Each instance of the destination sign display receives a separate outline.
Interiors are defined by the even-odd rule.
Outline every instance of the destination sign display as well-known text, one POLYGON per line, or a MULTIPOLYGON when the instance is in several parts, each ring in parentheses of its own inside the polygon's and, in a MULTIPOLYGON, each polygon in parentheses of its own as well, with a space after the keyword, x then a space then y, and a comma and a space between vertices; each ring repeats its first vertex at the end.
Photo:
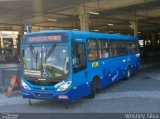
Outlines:
POLYGON ((57 36, 39 36, 29 37, 28 40, 29 43, 36 42, 48 42, 57 41, 61 41, 61 39, 62 39, 60 35, 55 35, 57 36))
POLYGON ((68 41, 68 37, 67 34, 48 34, 44 35, 32 35, 27 37, 27 43, 39 43, 54 42, 67 42, 68 41))

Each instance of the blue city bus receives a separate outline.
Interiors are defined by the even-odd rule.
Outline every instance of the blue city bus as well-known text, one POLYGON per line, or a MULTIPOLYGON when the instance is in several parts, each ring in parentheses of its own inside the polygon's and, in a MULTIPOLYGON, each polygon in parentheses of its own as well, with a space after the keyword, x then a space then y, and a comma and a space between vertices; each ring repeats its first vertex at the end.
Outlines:
POLYGON ((138 71, 139 65, 139 50, 138 39, 137 37, 120 35, 118 34, 109 34, 89 32, 66 30, 49 30, 47 31, 42 31, 29 33, 23 36, 21 43, 20 49, 21 59, 21 71, 20 76, 22 93, 24 98, 32 99, 53 100, 67 102, 71 102, 86 96, 92 98, 94 98, 97 90, 105 87, 121 79, 129 79, 132 74, 138 71))

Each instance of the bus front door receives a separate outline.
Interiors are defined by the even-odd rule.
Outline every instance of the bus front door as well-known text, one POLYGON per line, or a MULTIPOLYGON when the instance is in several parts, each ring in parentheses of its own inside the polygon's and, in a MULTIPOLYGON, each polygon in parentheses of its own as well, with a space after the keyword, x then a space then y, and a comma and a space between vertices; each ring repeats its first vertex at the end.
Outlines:
POLYGON ((77 88, 77 93, 75 94, 77 98, 83 97, 83 96, 87 95, 87 92, 88 94, 86 87, 87 89, 86 83, 88 75, 86 68, 87 63, 86 62, 86 56, 85 43, 81 42, 73 42, 72 45, 72 56, 73 72, 73 81, 75 86, 79 88, 77 88))

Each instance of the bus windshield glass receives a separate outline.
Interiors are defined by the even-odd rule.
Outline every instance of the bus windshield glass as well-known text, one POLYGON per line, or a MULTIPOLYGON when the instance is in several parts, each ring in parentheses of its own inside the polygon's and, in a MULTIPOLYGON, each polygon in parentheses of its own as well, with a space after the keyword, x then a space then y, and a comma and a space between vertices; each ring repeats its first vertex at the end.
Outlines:
POLYGON ((36 46, 30 45, 25 48, 24 49, 23 62, 23 66, 24 70, 23 71, 25 76, 43 78, 61 78, 68 75, 69 71, 69 61, 68 46, 66 45, 62 45, 52 44, 54 45, 44 46, 45 45, 40 46, 36 46))

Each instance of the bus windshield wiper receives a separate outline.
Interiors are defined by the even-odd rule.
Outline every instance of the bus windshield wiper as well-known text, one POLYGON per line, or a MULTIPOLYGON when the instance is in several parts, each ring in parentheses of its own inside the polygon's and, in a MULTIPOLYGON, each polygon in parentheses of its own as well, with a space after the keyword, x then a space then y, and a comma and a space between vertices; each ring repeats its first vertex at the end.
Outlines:
POLYGON ((45 62, 47 58, 50 57, 50 56, 56 47, 56 44, 55 44, 53 45, 52 46, 49 52, 48 53, 46 52, 47 53, 45 58, 45 62))
POLYGON ((30 49, 31 47, 31 52, 33 56, 35 59, 36 63, 36 67, 37 67, 38 57, 38 53, 39 53, 37 49, 37 53, 35 50, 33 46, 31 44, 30 49))
POLYGON ((34 48, 31 44, 30 46, 30 49, 32 54, 35 59, 36 59, 36 53, 34 48))

